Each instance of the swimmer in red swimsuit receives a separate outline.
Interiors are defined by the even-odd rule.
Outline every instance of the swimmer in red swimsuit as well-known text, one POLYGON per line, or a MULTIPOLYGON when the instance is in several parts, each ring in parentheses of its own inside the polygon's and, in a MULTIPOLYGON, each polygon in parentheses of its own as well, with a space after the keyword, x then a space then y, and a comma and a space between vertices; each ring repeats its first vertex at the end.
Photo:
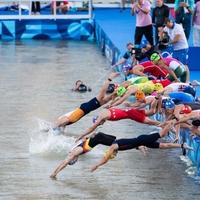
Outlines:
POLYGON ((98 126, 102 124, 107 120, 112 121, 116 121, 124 119, 130 119, 138 122, 141 123, 152 125, 159 125, 160 123, 159 121, 155 121, 146 116, 148 116, 153 114, 152 111, 148 110, 142 110, 131 108, 122 109, 116 108, 109 108, 111 109, 107 109, 101 112, 96 121, 91 127, 86 130, 83 134, 79 136, 77 140, 79 140, 87 136, 95 130, 98 126))

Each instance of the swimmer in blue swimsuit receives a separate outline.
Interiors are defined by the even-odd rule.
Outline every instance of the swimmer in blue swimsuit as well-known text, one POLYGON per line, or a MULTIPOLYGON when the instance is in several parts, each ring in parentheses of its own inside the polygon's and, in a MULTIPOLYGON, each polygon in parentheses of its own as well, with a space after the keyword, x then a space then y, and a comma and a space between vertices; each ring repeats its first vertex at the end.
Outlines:
POLYGON ((137 148, 140 146, 145 146, 149 148, 158 148, 162 149, 175 148, 189 149, 191 150, 193 149, 186 144, 166 143, 161 143, 157 141, 159 139, 165 136, 174 124, 175 122, 175 120, 171 120, 165 127, 166 128, 162 129, 160 133, 154 133, 147 135, 141 135, 136 138, 124 139, 119 139, 115 140, 111 146, 109 148, 106 154, 98 163, 91 168, 91 172, 95 171, 96 169, 102 165, 103 165, 109 161, 109 159, 110 159, 117 154, 117 151, 129 150, 132 149, 137 148))

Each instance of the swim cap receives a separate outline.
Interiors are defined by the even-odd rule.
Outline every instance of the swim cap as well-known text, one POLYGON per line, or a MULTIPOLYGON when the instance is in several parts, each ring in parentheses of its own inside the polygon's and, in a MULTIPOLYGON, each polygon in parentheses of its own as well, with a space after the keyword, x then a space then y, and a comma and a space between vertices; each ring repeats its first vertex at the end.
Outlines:
POLYGON ((193 120, 192 123, 193 126, 198 126, 196 127, 200 126, 200 120, 193 120))
POLYGON ((152 54, 151 53, 150 60, 153 61, 157 61, 161 59, 161 55, 160 57, 159 53, 155 52, 152 54))
POLYGON ((163 85, 160 83, 155 83, 154 86, 154 90, 157 91, 162 91, 163 89, 163 85))
POLYGON ((119 97, 123 96, 126 91, 127 91, 125 87, 121 86, 120 85, 117 89, 117 96, 119 97))
POLYGON ((181 113, 186 114, 191 113, 192 110, 190 106, 188 105, 184 105, 184 107, 181 111, 181 113))
POLYGON ((162 102, 162 107, 165 109, 174 109, 175 107, 175 103, 171 100, 173 99, 164 99, 162 102))
MULTIPOLYGON (((110 155, 109 159, 114 159, 116 156, 118 152, 119 151, 115 150, 112 155, 110 155)), ((107 155, 109 151, 110 150, 106 150, 104 154, 104 158, 105 157, 109 156, 107 155)))
POLYGON ((196 89, 192 86, 186 86, 183 90, 183 92, 190 94, 194 97, 195 97, 196 93, 196 89))
POLYGON ((135 84, 144 83, 148 81, 149 81, 148 77, 144 76, 139 76, 137 77, 133 77, 127 80, 131 82, 131 84, 135 84))
POLYGON ((86 92, 87 90, 87 86, 83 84, 80 84, 78 88, 78 91, 81 92, 86 92))
POLYGON ((132 69, 132 66, 129 64, 124 65, 122 66, 122 70, 124 73, 127 72, 132 69))
POLYGON ((115 89, 115 84, 109 84, 108 89, 107 87, 106 93, 109 94, 113 93, 115 89))
POLYGON ((135 94, 135 98, 140 101, 146 100, 145 99, 145 95, 143 91, 141 90, 137 90, 135 94))
POLYGON ((142 87, 142 91, 143 91, 145 95, 150 95, 154 90, 154 85, 152 84, 146 84, 142 87))

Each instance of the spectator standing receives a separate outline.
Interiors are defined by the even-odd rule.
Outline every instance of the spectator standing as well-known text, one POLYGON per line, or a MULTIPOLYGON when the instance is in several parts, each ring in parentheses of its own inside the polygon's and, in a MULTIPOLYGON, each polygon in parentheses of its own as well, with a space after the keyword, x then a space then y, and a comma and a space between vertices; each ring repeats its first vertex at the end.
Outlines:
POLYGON ((56 13, 57 11, 63 13, 61 14, 66 14, 68 11, 70 7, 69 4, 68 0, 63 0, 65 1, 53 1, 51 5, 52 13, 54 13, 54 9, 56 8, 56 13))
POLYGON ((132 9, 131 12, 136 15, 136 24, 135 37, 134 37, 136 46, 137 45, 140 45, 143 35, 144 35, 149 43, 153 46, 153 36, 152 19, 150 14, 151 6, 149 0, 138 0, 132 5, 132 9))
POLYGON ((121 0, 121 7, 120 11, 121 13, 124 9, 125 11, 125 8, 126 0, 121 0))
POLYGON ((175 7, 176 23, 181 24, 182 24, 185 34, 187 39, 189 39, 192 23, 192 17, 194 6, 194 0, 175 0, 175 7))
POLYGON ((38 1, 32 1, 32 6, 31 10, 32 14, 40 14, 40 2, 38 1))
POLYGON ((163 0, 156 0, 156 6, 153 10, 152 15, 152 21, 154 25, 155 23, 155 41, 157 45, 158 42, 158 38, 159 40, 158 33, 158 28, 163 26, 165 22, 166 18, 170 17, 169 16, 169 8, 168 6, 164 4, 163 0))
POLYGON ((163 30, 163 31, 167 33, 170 39, 169 44, 171 44, 173 47, 173 58, 175 58, 177 59, 184 64, 187 65, 188 53, 188 43, 183 29, 182 25, 178 24, 174 22, 170 19, 166 19, 166 25, 163 30))
POLYGON ((121 6, 120 12, 121 12, 126 9, 126 3, 129 3, 127 4, 132 3, 136 0, 121 0, 120 3, 120 8, 121 6))
POLYGON ((196 46, 200 46, 200 0, 197 0, 196 5, 194 10, 193 21, 193 45, 196 46))

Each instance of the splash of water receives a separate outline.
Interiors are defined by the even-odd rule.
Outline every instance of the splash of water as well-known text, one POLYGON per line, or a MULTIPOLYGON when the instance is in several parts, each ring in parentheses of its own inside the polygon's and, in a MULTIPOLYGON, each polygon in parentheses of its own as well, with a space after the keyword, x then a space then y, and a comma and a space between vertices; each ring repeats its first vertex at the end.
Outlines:
POLYGON ((186 156, 180 156, 180 159, 187 165, 187 169, 185 171, 188 175, 190 177, 194 179, 196 183, 200 184, 200 177, 198 173, 197 167, 193 165, 192 161, 186 156))
POLYGON ((59 155, 66 154, 71 148, 74 143, 75 139, 76 138, 71 137, 67 137, 63 135, 54 135, 52 131, 52 125, 51 123, 41 119, 37 119, 38 124, 38 128, 29 131, 30 138, 29 151, 30 154, 34 154, 46 156, 59 155))
MULTIPOLYGON (((76 138, 67 136, 61 134, 59 135, 55 135, 51 128, 51 123, 41 119, 37 119, 38 124, 38 128, 29 131, 30 138, 29 149, 29 153, 33 155, 37 155, 41 156, 52 157, 65 155, 76 146, 79 144, 75 142, 76 138)), ((102 149, 99 149, 97 146, 92 152, 93 155, 101 154, 103 153, 102 149)))

